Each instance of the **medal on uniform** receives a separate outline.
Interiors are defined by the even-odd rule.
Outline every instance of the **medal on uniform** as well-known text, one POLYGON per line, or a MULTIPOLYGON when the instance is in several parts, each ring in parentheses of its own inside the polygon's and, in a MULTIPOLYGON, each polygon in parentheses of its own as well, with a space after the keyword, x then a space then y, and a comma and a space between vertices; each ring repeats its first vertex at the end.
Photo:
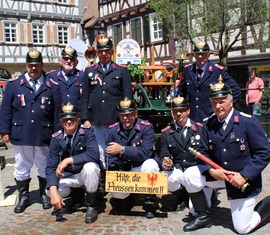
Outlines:
POLYGON ((95 78, 99 83, 101 87, 102 86, 102 82, 101 77, 100 79, 98 73, 97 75, 96 73, 95 78))
POLYGON ((41 104, 40 108, 43 109, 45 109, 45 104, 44 106, 46 98, 45 97, 41 97, 41 104))
POLYGON ((209 150, 213 150, 213 145, 211 144, 209 144, 209 150))
POLYGON ((200 140, 200 135, 196 135, 195 138, 196 140, 200 140))
POLYGON ((20 97, 21 106, 24 107, 25 107, 25 101, 24 94, 21 94, 20 97))
POLYGON ((246 147, 244 143, 244 138, 242 138, 240 142, 241 142, 240 149, 241 151, 245 151, 246 147))

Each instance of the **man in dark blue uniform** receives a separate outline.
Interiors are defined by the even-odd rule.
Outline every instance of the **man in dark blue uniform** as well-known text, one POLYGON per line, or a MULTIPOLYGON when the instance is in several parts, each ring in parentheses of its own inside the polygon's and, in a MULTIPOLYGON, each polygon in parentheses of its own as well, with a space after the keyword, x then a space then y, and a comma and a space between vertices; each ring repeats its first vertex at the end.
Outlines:
MULTIPOLYGON (((153 148, 155 144, 155 136, 153 124, 137 118, 137 107, 134 101, 126 98, 120 102, 118 109, 119 117, 120 121, 110 126, 108 135, 106 152, 108 153, 108 170, 140 172, 159 172, 158 160, 155 156, 153 148)), ((111 202, 114 212, 121 212, 128 213, 132 207, 134 200, 131 194, 125 193, 111 193, 112 197, 111 202)), ((146 212, 146 218, 153 218, 158 207, 154 195, 147 196, 143 207, 146 212)))
POLYGON ((183 173, 188 167, 192 166, 197 165, 197 161, 194 155, 188 151, 188 147, 192 146, 196 150, 199 144, 202 125, 201 123, 195 122, 189 118, 190 111, 188 102, 182 97, 178 96, 173 99, 171 105, 172 112, 172 116, 175 122, 162 130, 161 143, 161 149, 160 156, 163 170, 168 171, 168 190, 174 193, 177 199, 176 210, 179 211, 184 209, 188 204, 188 194, 186 191, 185 187, 183 187, 181 183, 183 180, 183 173))
POLYGON ((230 204, 233 226, 238 233, 245 234, 250 232, 263 220, 270 215, 270 196, 267 197, 257 204, 258 196, 262 190, 262 177, 261 173, 268 164, 270 160, 270 149, 268 141, 262 128, 257 118, 247 114, 239 112, 233 108, 233 99, 231 90, 228 85, 224 84, 221 77, 219 83, 212 85, 210 93, 210 99, 214 114, 205 121, 202 131, 201 140, 198 151, 224 169, 217 169, 204 162, 199 162, 197 166, 190 167, 184 173, 184 182, 197 215, 194 220, 184 226, 184 231, 193 231, 205 227, 210 227, 212 223, 209 209, 202 189, 206 186, 213 188, 220 188, 225 187, 230 204))
POLYGON ((49 146, 52 133, 60 128, 59 117, 59 111, 61 108, 61 96, 59 88, 42 74, 43 62, 41 53, 34 48, 27 53, 26 60, 26 69, 28 70, 16 79, 11 79, 7 84, 1 107, 0 124, 0 131, 2 140, 6 143, 10 141, 14 146, 15 155, 14 176, 19 194, 19 200, 13 212, 20 213, 24 211, 29 204, 29 194, 30 172, 33 165, 37 166, 41 200, 44 209, 51 208, 50 201, 45 192, 46 182, 45 167, 46 169, 46 158, 49 151, 49 146))
POLYGON ((181 96, 188 98, 190 106, 190 113, 189 117, 193 120, 197 122, 203 122, 203 119, 207 117, 213 113, 209 99, 209 93, 211 85, 216 83, 221 74, 225 83, 231 87, 233 96, 234 102, 238 99, 240 92, 240 88, 234 79, 229 75, 227 70, 222 66, 218 64, 215 64, 209 60, 210 53, 210 49, 207 43, 203 42, 200 42, 195 45, 193 52, 196 60, 196 63, 186 65, 184 71, 184 77, 179 87, 179 92, 181 96))
POLYGON ((70 46, 67 46, 62 50, 61 55, 60 62, 61 68, 52 72, 48 74, 47 75, 48 78, 52 79, 51 82, 55 81, 58 85, 60 88, 62 100, 63 104, 68 104, 66 103, 71 102, 74 106, 79 108, 80 106, 80 97, 82 92, 84 72, 78 70, 76 67, 78 63, 78 58, 77 60, 78 55, 76 50, 70 46))
POLYGON ((132 91, 131 80, 128 69, 111 61, 114 52, 112 40, 107 38, 102 37, 97 42, 97 51, 99 62, 85 69, 84 83, 81 99, 81 121, 86 125, 93 125, 100 151, 101 159, 105 167, 105 156, 104 158, 106 141, 108 133, 108 126, 118 121, 117 107, 120 101, 125 97, 132 98, 132 91))
POLYGON ((97 191, 100 174, 99 157, 98 147, 93 130, 90 126, 86 127, 84 126, 80 127, 79 113, 76 107, 69 102, 62 107, 60 118, 62 129, 54 134, 51 141, 47 167, 46 169, 47 185, 47 192, 51 199, 51 204, 57 209, 61 210, 65 204, 63 198, 71 195, 74 204, 81 201, 75 199, 80 199, 74 192, 78 193, 78 189, 85 185, 86 191, 86 197, 87 209, 85 217, 85 223, 91 223, 97 220, 98 216, 97 203, 97 191))

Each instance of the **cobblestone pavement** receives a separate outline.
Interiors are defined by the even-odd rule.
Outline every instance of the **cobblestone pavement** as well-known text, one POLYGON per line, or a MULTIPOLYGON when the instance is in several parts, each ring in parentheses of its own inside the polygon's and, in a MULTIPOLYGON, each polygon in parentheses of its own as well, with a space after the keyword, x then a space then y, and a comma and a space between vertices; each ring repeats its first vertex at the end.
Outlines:
MULTIPOLYGON (((48 210, 43 210, 40 203, 38 191, 38 181, 36 175, 36 169, 32 170, 32 179, 30 187, 30 205, 24 213, 16 214, 13 212, 14 206, 0 207, 0 235, 5 235, 9 234, 18 235, 36 235, 47 234, 64 235, 73 234, 93 234, 126 235, 134 234, 139 235, 180 234, 193 235, 197 234, 218 235, 227 235, 236 234, 232 226, 230 212, 226 198, 224 189, 219 190, 218 201, 217 206, 211 209, 212 212, 213 226, 210 228, 201 229, 197 231, 185 233, 182 228, 189 219, 187 209, 180 212, 159 212, 157 217, 152 219, 146 219, 141 206, 135 206, 132 210, 131 214, 127 216, 110 215, 111 207, 108 201, 110 196, 107 194, 106 208, 102 210, 97 221, 91 224, 84 224, 84 218, 85 208, 83 207, 70 214, 64 214, 64 222, 56 222, 56 217, 51 215, 52 209, 48 210)), ((7 163, 6 167, 2 171, 2 177, 3 189, 5 196, 17 194, 15 183, 13 177, 13 156, 12 149, 9 145, 9 150, 0 150, 0 156, 5 156, 7 163)), ((260 199, 267 195, 270 195, 270 165, 264 171, 263 175, 264 183, 264 189, 260 197, 260 199)), ((258 229, 251 233, 257 235, 270 234, 270 217, 261 224, 258 229)))

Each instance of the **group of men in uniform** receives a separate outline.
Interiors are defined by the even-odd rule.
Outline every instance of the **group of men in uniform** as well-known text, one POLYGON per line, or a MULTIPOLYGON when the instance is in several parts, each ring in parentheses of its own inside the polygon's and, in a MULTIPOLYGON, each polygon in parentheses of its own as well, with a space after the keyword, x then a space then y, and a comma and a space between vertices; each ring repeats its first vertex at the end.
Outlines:
MULTIPOLYGON (((233 102, 239 97, 239 86, 229 75, 226 69, 209 61, 210 49, 207 43, 197 43, 194 48, 195 63, 186 66, 183 80, 178 87, 179 96, 174 97, 171 104, 173 123, 162 131, 160 156, 157 157, 154 150, 155 136, 153 124, 139 118, 136 103, 132 98, 132 87, 128 69, 111 61, 113 53, 113 44, 109 38, 100 38, 97 43, 97 52, 100 62, 86 68, 84 72, 75 69, 78 62, 76 50, 69 46, 63 49, 60 60, 61 68, 46 75, 43 71, 43 62, 41 53, 34 49, 28 52, 26 58, 26 72, 16 79, 11 79, 7 85, 1 108, 0 131, 3 141, 14 144, 15 157, 14 176, 19 194, 19 200, 13 212, 22 213, 29 205, 29 188, 31 167, 35 164, 38 169, 38 174, 42 204, 44 209, 55 207, 59 212, 64 206, 64 197, 71 196, 73 206, 79 202, 86 192, 86 200, 87 210, 85 216, 85 223, 91 223, 97 220, 98 216, 97 202, 98 198, 97 193, 99 183, 105 169, 123 171, 157 172, 161 169, 167 171, 169 191, 175 194, 178 200, 175 210, 183 210, 190 198, 189 206, 195 218, 184 227, 184 231, 192 231, 212 225, 210 213, 210 200, 211 190, 206 191, 205 186, 214 188, 221 185, 226 188, 230 202, 234 226, 238 232, 247 233, 253 229, 269 215, 270 199, 267 197, 256 205, 256 200, 262 188, 261 172, 270 160, 270 150, 268 142, 257 119, 233 109, 233 102), (221 165, 225 169, 216 169, 203 162, 198 162, 195 156, 188 151, 189 146, 197 149, 208 158, 221 165), (249 185, 244 192, 240 190, 245 183, 249 185)), ((112 193, 111 205, 116 214, 129 212, 134 205, 134 195, 123 193, 112 193)), ((143 206, 146 218, 154 218, 158 207, 154 195, 147 195, 143 206)))

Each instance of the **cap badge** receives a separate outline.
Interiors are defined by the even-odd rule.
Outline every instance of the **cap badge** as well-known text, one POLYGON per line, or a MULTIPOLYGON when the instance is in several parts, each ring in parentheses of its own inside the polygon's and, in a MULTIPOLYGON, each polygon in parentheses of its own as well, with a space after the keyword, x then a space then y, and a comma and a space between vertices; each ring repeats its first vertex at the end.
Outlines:
POLYGON ((68 113, 73 111, 74 106, 69 102, 67 104, 62 107, 62 111, 65 113, 68 113))
POLYGON ((126 109, 130 107, 131 103, 131 99, 130 101, 126 96, 123 101, 120 102, 120 106, 122 109, 126 109))
POLYGON ((99 44, 104 46, 107 45, 107 44, 109 40, 108 38, 103 37, 99 39, 98 42, 99 44))
POLYGON ((173 103, 176 104, 182 104, 184 100, 184 98, 179 96, 177 98, 176 96, 173 100, 173 103))
POLYGON ((70 46, 67 46, 64 51, 68 54, 72 55, 75 51, 75 49, 70 46))
POLYGON ((38 52, 36 48, 32 48, 30 52, 29 50, 29 57, 33 59, 35 59, 39 57, 40 56, 40 52, 39 51, 38 52))
POLYGON ((218 83, 215 84, 211 86, 211 90, 215 92, 217 91, 221 91, 224 86, 223 80, 221 74, 218 79, 218 83))
POLYGON ((195 46, 200 49, 204 47, 206 44, 206 42, 201 42, 203 41, 196 43, 195 46))

